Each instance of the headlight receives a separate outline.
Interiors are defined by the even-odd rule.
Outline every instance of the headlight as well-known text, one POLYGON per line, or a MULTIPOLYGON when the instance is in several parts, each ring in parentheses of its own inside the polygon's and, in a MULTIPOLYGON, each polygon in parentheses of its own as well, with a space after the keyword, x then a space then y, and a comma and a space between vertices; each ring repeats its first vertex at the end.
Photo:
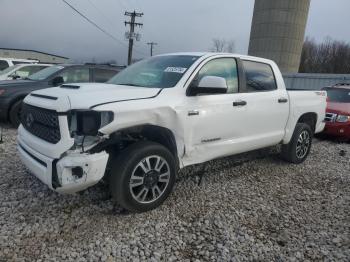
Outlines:
POLYGON ((95 136, 98 134, 98 130, 104 126, 105 126, 113 121, 114 116, 113 112, 107 111, 80 110, 73 110, 69 115, 69 126, 70 132, 72 137, 77 136, 95 136))
POLYGON ((336 119, 336 122, 343 122, 341 123, 348 122, 350 120, 350 116, 344 115, 338 115, 336 119))

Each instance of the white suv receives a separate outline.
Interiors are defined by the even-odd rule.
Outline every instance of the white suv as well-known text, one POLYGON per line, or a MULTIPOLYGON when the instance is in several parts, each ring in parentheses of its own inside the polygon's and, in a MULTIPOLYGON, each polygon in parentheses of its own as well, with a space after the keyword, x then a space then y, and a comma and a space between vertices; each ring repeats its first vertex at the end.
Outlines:
POLYGON ((4 58, 0 57, 0 71, 1 71, 11 66, 19 64, 32 64, 40 62, 37 60, 24 59, 10 58, 4 58))
POLYGON ((12 80, 16 79, 29 77, 31 75, 45 68, 52 66, 51 64, 19 64, 17 65, 11 66, 1 71, 0 72, 0 81, 3 80, 12 80))

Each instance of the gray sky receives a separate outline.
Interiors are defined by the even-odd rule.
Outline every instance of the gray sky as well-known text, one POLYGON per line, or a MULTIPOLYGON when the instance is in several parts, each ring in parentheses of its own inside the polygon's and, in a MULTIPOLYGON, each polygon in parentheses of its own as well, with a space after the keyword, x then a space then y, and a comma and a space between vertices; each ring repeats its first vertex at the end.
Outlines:
MULTIPOLYGON (((160 43, 155 48, 155 54, 160 53, 183 51, 208 51, 212 44, 212 38, 224 38, 228 40, 234 39, 236 44, 236 53, 247 53, 254 0, 248 0, 141 0, 66 0, 71 4, 96 23, 120 41, 115 41, 98 30, 64 4, 62 0, 0 0, 0 47, 31 49, 66 56, 76 60, 92 61, 93 57, 97 61, 116 60, 121 64, 126 64, 127 44, 123 34, 128 30, 124 25, 124 10, 130 10, 142 11, 145 15, 136 21, 144 23, 143 29, 137 29, 142 35, 141 41, 135 44, 134 58, 146 57, 149 53, 149 47, 145 43, 152 41, 160 43)), ((350 31, 346 27, 349 20, 350 0, 312 0, 306 35, 313 37, 316 41, 321 41, 328 36, 338 40, 350 41, 350 31)))

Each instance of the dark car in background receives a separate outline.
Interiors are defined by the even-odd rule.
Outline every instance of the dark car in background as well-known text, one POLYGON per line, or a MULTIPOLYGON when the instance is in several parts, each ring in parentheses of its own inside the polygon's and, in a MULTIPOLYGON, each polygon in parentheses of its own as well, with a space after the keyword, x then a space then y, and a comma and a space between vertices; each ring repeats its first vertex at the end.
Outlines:
POLYGON ((350 84, 339 84, 332 87, 323 88, 327 93, 327 102, 326 117, 325 119, 326 125, 323 133, 329 135, 341 138, 341 139, 350 141, 350 84))
POLYGON ((0 86, 0 121, 5 122, 9 121, 14 126, 18 126, 20 122, 20 114, 22 101, 26 95, 35 90, 58 86, 67 83, 73 83, 96 82, 102 83, 107 81, 121 70, 120 68, 108 65, 97 65, 93 64, 77 65, 66 65, 62 64, 49 67, 42 70, 22 80, 10 81, 1 81, 0 86))

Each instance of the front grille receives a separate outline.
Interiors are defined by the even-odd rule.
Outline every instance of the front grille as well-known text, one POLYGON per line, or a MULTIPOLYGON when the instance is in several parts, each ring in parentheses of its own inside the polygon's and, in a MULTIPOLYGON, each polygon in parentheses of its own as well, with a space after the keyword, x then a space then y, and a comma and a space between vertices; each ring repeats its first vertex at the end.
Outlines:
POLYGON ((326 113, 325 120, 325 122, 335 122, 337 115, 338 114, 332 113, 326 113))
POLYGON ((23 103, 22 105, 21 118, 21 122, 24 128, 31 133, 36 136, 48 142, 55 144, 60 141, 61 137, 60 133, 58 117, 58 113, 56 111, 52 110, 45 109, 33 106, 23 103))

